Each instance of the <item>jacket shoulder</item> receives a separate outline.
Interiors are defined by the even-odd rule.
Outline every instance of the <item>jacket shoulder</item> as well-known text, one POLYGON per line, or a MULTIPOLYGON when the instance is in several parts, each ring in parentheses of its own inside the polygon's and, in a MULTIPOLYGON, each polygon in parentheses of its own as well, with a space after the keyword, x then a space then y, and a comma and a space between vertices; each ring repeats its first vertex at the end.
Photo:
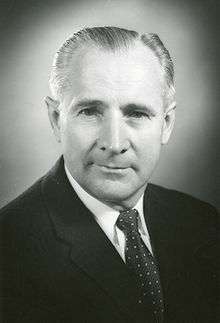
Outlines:
MULTIPOLYGON (((176 241, 179 239, 184 241, 185 245, 192 243, 206 245, 207 252, 206 253, 207 259, 212 257, 219 260, 220 241, 219 242, 220 232, 220 219, 218 210, 211 205, 192 196, 178 191, 151 184, 149 189, 151 198, 150 199, 150 204, 152 204, 152 208, 158 210, 153 213, 159 212, 166 222, 167 229, 170 235, 174 238, 174 232, 176 241)), ((217 266, 220 266, 219 262, 217 266)))
POLYGON ((28 241, 30 236, 35 236, 38 232, 45 231, 41 229, 48 221, 46 214, 48 213, 44 205, 43 197, 41 191, 41 186, 42 178, 41 178, 29 188, 20 195, 15 199, 9 203, 0 210, 0 237, 1 243, 5 245, 9 244, 14 247, 18 246, 21 241, 28 241))
POLYGON ((165 187, 153 184, 150 184, 150 193, 152 197, 160 203, 160 204, 168 207, 172 207, 173 210, 178 211, 181 213, 184 211, 190 211, 190 210, 200 214, 202 213, 207 214, 212 214, 217 215, 218 213, 217 209, 215 207, 208 203, 188 194, 172 189, 165 188, 165 187))
MULTIPOLYGON (((218 210, 213 206, 208 203, 194 197, 185 193, 180 192, 175 190, 165 188, 157 185, 151 184, 149 189, 151 198, 150 197, 150 202, 153 206, 161 210, 160 212, 166 217, 170 227, 174 229, 174 227, 177 232, 181 231, 188 235, 192 235, 195 239, 197 235, 200 236, 196 238, 203 240, 213 240, 217 241, 220 234, 220 218, 218 210)), ((219 247, 219 241, 218 244, 219 247)))
POLYGON ((21 194, 13 200, 4 206, 0 211, 0 219, 4 218, 7 214, 12 214, 13 212, 26 211, 30 211, 35 209, 35 208, 40 206, 42 202, 41 191, 41 184, 43 177, 38 180, 31 186, 21 194))

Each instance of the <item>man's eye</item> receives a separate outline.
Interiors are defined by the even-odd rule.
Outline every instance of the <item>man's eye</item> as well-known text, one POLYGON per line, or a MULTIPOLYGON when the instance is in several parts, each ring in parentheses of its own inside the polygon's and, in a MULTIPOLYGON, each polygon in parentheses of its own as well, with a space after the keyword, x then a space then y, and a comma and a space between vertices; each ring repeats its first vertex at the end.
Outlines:
POLYGON ((128 113, 128 117, 136 118, 138 119, 145 118, 149 118, 149 115, 145 112, 141 111, 137 111, 133 110, 135 111, 131 111, 128 113))
POLYGON ((80 110, 78 114, 81 115, 90 116, 94 116, 99 114, 99 112, 97 108, 98 107, 92 107, 88 108, 85 108, 81 110, 80 110))

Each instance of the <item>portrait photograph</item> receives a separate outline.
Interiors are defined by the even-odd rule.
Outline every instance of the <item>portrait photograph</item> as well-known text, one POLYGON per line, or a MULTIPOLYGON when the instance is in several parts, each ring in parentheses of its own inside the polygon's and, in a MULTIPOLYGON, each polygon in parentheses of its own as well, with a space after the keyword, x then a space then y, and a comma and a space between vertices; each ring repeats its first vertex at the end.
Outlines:
POLYGON ((216 323, 220 321, 219 286, 220 223, 219 214, 220 205, 219 128, 219 52, 220 6, 217 0, 44 0, 3 0, 0 4, 1 73, 0 154, 0 322, 5 323, 117 323, 216 323))

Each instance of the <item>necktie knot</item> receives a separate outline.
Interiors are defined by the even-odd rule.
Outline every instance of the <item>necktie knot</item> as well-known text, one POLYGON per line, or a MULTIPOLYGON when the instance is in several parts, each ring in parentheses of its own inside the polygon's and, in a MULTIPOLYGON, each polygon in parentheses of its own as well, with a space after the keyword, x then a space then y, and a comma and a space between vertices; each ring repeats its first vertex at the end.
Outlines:
POLYGON ((134 233, 138 231, 138 211, 135 209, 130 209, 132 210, 121 211, 116 222, 117 227, 124 232, 125 235, 134 232, 134 233))

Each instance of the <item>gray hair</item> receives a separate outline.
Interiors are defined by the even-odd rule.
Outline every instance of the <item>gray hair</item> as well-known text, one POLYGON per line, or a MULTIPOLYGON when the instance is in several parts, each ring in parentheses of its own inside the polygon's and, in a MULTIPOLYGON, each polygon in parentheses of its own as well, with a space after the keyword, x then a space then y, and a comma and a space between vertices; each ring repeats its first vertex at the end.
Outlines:
POLYGON ((174 81, 174 66, 170 55, 157 34, 151 33, 145 33, 141 35, 138 32, 121 28, 109 26, 99 27, 85 28, 75 33, 68 39, 64 43, 55 55, 49 82, 51 91, 55 99, 59 99, 63 97, 64 92, 68 90, 71 85, 69 77, 71 63, 77 50, 86 46, 87 45, 91 45, 103 49, 113 51, 118 51, 122 49, 128 49, 138 41, 150 48, 158 59, 161 66, 164 77, 165 83, 164 95, 167 105, 175 101, 174 98, 175 94, 174 81))

